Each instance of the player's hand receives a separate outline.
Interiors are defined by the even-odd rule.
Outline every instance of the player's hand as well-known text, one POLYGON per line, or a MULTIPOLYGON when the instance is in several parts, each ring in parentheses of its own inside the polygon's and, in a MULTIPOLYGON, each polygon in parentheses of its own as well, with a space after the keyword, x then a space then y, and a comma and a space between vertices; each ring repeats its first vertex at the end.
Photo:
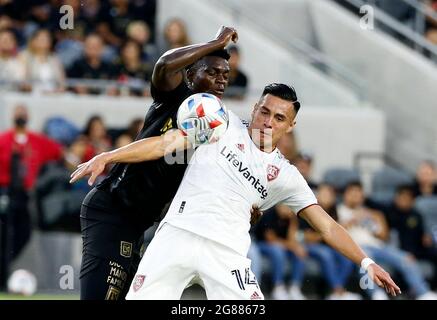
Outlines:
POLYGON ((231 41, 235 43, 238 41, 238 36, 237 32, 235 28, 222 26, 218 31, 215 39, 221 43, 224 49, 231 41))
POLYGON ((380 287, 385 289, 387 293, 393 296, 396 296, 397 294, 401 294, 401 290, 400 289, 392 279, 389 273, 387 272, 381 267, 377 264, 373 263, 368 266, 367 271, 370 277, 373 281, 375 283, 380 287))
POLYGON ((251 218, 250 222, 252 226, 253 225, 257 223, 260 219, 262 217, 263 213, 259 208, 257 205, 252 205, 252 207, 250 211, 251 215, 251 218))
POLYGON ((89 186, 93 185, 96 179, 105 169, 107 163, 105 153, 103 153, 94 157, 87 162, 79 164, 76 170, 71 174, 70 178, 70 183, 73 183, 82 178, 86 176, 91 175, 88 181, 89 186))

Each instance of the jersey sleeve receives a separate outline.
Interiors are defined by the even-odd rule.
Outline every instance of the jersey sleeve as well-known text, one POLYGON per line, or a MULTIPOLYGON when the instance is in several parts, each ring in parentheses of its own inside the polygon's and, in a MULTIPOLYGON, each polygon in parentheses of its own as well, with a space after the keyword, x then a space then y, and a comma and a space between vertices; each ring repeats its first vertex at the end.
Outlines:
POLYGON ((287 195, 281 204, 284 204, 291 208, 294 213, 298 215, 300 211, 312 205, 317 204, 317 200, 313 192, 306 181, 303 177, 295 167, 289 166, 287 171, 287 176, 286 187, 284 188, 287 195))
POLYGON ((153 81, 151 84, 151 95, 155 102, 160 103, 170 104, 179 102, 180 98, 183 97, 187 96, 191 93, 189 89, 184 81, 182 81, 176 88, 170 91, 163 91, 156 88, 153 84, 153 81))

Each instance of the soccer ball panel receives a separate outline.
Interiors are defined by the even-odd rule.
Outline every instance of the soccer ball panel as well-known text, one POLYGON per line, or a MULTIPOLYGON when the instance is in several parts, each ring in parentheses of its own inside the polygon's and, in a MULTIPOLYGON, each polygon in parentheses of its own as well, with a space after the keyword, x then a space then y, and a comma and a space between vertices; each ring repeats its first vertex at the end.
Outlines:
POLYGON ((226 131, 228 126, 228 113, 226 108, 220 99, 209 93, 199 93, 192 95, 183 101, 178 110, 177 119, 178 127, 187 137, 190 142, 195 146, 216 142, 226 131))

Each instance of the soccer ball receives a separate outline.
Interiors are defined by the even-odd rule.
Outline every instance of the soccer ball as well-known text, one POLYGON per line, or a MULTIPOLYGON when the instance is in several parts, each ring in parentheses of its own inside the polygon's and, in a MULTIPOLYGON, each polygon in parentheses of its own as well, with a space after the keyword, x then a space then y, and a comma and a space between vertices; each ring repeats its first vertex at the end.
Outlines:
POLYGON ((193 146, 198 146, 203 144, 207 144, 215 142, 227 131, 229 119, 227 109, 220 99, 213 95, 208 93, 198 93, 190 96, 183 101, 178 110, 177 117, 177 123, 178 127, 188 139, 193 146))
POLYGON ((8 288, 8 292, 14 294, 18 294, 22 295, 29 296, 35 293, 37 288, 37 281, 35 276, 30 272, 24 269, 18 269, 12 273, 8 280, 7 286, 8 288))

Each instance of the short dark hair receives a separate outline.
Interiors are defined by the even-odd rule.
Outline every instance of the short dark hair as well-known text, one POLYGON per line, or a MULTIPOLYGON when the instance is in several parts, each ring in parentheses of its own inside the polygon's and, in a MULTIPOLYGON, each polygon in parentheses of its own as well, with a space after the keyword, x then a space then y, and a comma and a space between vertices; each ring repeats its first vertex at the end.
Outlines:
POLYGON ((408 192, 414 196, 415 193, 414 188, 412 184, 402 184, 396 187, 396 194, 398 195, 405 192, 408 192))
POLYGON ((239 50, 240 51, 238 47, 235 45, 231 45, 226 49, 230 52, 228 53, 235 53, 239 54, 239 50))
POLYGON ((219 49, 204 55, 207 56, 213 56, 222 58, 226 60, 229 60, 230 58, 230 54, 228 50, 226 49, 219 49))
POLYGON ((195 65, 199 61, 203 58, 209 56, 217 57, 222 58, 228 61, 230 58, 230 54, 228 50, 224 49, 218 49, 207 54, 192 64, 186 67, 186 69, 187 71, 195 65))
POLYGON ((296 92, 294 88, 293 87, 286 84, 280 83, 272 83, 266 86, 265 86, 264 90, 262 94, 262 97, 268 94, 275 96, 284 100, 290 101, 293 103, 296 114, 297 114, 300 108, 300 103, 298 100, 296 92))
POLYGON ((344 191, 348 190, 349 188, 356 187, 362 189, 363 189, 363 185, 362 185, 361 181, 357 180, 353 180, 349 182, 345 185, 345 186, 343 190, 344 191))

